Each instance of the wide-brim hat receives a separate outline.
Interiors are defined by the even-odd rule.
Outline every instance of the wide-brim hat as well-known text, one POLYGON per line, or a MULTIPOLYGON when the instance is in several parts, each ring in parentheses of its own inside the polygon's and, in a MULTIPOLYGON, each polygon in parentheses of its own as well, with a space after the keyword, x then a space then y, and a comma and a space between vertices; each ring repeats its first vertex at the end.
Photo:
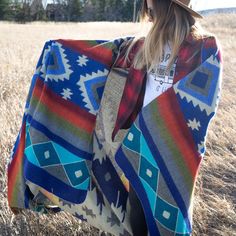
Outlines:
POLYGON ((195 17, 199 18, 203 18, 203 16, 197 12, 192 9, 192 7, 191 0, 173 0, 171 1, 179 5, 188 11, 195 17))

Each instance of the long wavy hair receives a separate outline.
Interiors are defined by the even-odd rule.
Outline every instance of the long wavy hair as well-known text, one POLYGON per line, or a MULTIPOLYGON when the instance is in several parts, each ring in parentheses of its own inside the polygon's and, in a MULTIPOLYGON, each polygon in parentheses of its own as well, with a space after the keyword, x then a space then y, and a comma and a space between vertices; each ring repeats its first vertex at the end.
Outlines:
MULTIPOLYGON (((189 33, 192 32, 194 37, 199 37, 201 36, 200 32, 202 29, 193 16, 186 10, 182 7, 176 4, 170 0, 153 0, 153 8, 150 16, 150 9, 148 9, 146 0, 143 0, 140 16, 140 21, 145 22, 150 21, 151 16, 152 26, 148 33, 145 37, 144 44, 137 53, 133 61, 134 68, 141 68, 144 66, 146 66, 147 71, 150 72, 161 62, 163 54, 164 46, 168 41, 171 45, 172 49, 171 54, 167 68, 167 72, 170 70, 171 66, 174 62, 178 53, 180 46, 189 33)), ((138 39, 135 36, 132 42, 127 49, 125 56, 126 59, 128 59, 128 55, 130 51, 138 39)))

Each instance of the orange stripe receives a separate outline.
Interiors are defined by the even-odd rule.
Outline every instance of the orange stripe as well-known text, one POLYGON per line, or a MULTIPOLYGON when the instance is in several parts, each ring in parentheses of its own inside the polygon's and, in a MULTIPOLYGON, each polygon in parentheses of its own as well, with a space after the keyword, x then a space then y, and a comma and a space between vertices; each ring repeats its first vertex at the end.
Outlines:
POLYGON ((17 189, 15 188, 18 178, 16 177, 20 174, 22 166, 22 160, 24 155, 25 141, 25 122, 22 127, 21 135, 20 138, 17 149, 11 163, 10 162, 9 168, 7 173, 8 177, 8 199, 9 205, 14 207, 13 205, 14 203, 14 201, 18 200, 13 198, 17 196, 12 193, 17 189))
POLYGON ((36 86, 32 96, 36 97, 42 103, 48 107, 50 111, 55 113, 67 121, 78 127, 83 129, 89 133, 92 133, 94 129, 96 116, 86 111, 66 100, 62 98, 46 87, 48 86, 43 86, 43 82, 42 81, 38 79, 36 83, 36 86))
POLYGON ((181 154, 184 160, 192 175, 193 179, 195 179, 199 165, 201 161, 200 155, 197 151, 193 138, 191 134, 181 111, 175 94, 173 88, 171 88, 164 93, 163 96, 159 96, 157 100, 158 109, 166 126, 169 131, 181 154))
POLYGON ((112 49, 97 43, 93 40, 89 41, 92 43, 90 44, 89 45, 88 40, 65 40, 59 39, 61 40, 55 40, 65 46, 69 47, 77 51, 82 54, 86 55, 87 56, 91 59, 95 60, 108 66, 111 66, 112 60, 112 49))

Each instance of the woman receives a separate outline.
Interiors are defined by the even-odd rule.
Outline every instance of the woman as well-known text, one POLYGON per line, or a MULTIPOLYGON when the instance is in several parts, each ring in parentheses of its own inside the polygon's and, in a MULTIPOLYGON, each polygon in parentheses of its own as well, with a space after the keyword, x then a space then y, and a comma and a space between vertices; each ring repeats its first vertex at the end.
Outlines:
MULTIPOLYGON (((146 85, 141 94, 142 98, 140 99, 143 103, 139 105, 144 107, 162 93, 172 86, 176 67, 176 59, 178 56, 179 49, 181 45, 186 38, 191 36, 197 38, 204 37, 201 33, 200 29, 197 28, 195 17, 200 18, 203 17, 191 9, 191 1, 153 0, 144 0, 141 11, 141 18, 144 22, 148 16, 149 21, 153 23, 152 27, 145 39, 143 48, 136 54, 136 58, 134 60, 134 67, 139 66, 137 64, 146 65, 147 75, 146 85)), ((131 217, 131 223, 133 231, 133 235, 147 235, 147 228, 143 211, 135 192, 131 186, 129 186, 129 195, 132 200, 131 217)), ((134 39, 126 53, 126 60, 135 42, 134 39)), ((128 124, 123 127, 128 128, 130 123, 132 125, 133 120, 127 122, 128 124)), ((139 107, 137 111, 135 111, 137 115, 141 107, 139 107)), ((127 179, 125 184, 128 184, 127 179)), ((192 56, 189 52, 190 58, 192 56)))
MULTIPOLYGON (((144 22, 147 18, 152 23, 152 27, 144 40, 138 38, 130 43, 125 50, 125 58, 124 62, 129 61, 133 67, 146 71, 146 75, 143 80, 143 84, 136 79, 132 78, 132 82, 127 81, 123 95, 120 104, 118 115, 112 135, 112 140, 119 129, 127 130, 134 122, 140 112, 146 106, 151 103, 155 102, 160 95, 170 88, 182 78, 198 67, 204 59, 200 54, 204 54, 204 50, 201 50, 206 41, 208 47, 217 52, 220 58, 220 53, 215 42, 215 38, 209 35, 203 33, 203 31, 197 23, 195 18, 202 18, 202 16, 191 9, 191 1, 165 0, 147 0, 142 3, 141 18, 144 22), (139 86, 140 92, 139 97, 133 98, 138 89, 139 86), (136 46, 141 42, 142 47, 136 46), (135 107, 132 103, 137 102, 135 107), (131 54, 132 49, 135 51, 131 54)), ((147 227, 145 217, 139 200, 128 180, 124 176, 124 181, 129 189, 129 198, 132 199, 131 204, 131 216, 130 221, 134 235, 147 235, 147 227)), ((167 213, 165 218, 159 216, 160 229, 159 230, 160 235, 169 235, 171 232, 161 226, 168 228, 168 224, 165 220, 170 216, 167 213)), ((204 81, 199 77, 199 86, 204 86, 204 81)), ((171 230, 177 232, 177 228, 171 230)), ((192 124, 187 124, 191 127, 192 124)))
POLYGON ((117 235, 190 235, 192 231, 192 206, 194 189, 199 168, 205 149, 207 127, 217 108, 221 81, 221 59, 220 52, 214 37, 202 34, 195 24, 195 17, 201 17, 190 8, 190 1, 167 0, 143 1, 142 14, 144 19, 147 15, 153 24, 151 30, 145 38, 122 38, 114 41, 64 40, 51 40, 46 43, 39 60, 29 93, 21 129, 14 147, 8 167, 8 200, 11 208, 15 213, 18 208, 26 208, 45 213, 50 210, 57 211, 64 210, 102 230, 117 235))

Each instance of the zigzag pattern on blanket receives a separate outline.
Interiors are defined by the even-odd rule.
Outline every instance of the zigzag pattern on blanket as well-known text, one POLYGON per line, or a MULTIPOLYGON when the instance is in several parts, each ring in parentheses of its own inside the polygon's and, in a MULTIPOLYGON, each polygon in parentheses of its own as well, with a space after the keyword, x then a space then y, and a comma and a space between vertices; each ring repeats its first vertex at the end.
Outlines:
MULTIPOLYGON (((38 175, 31 175, 27 169, 32 163, 34 168, 39 167, 36 171, 39 171, 38 176, 43 176, 48 172, 48 178, 55 176, 54 169, 56 169, 55 164, 61 170, 59 183, 66 187, 71 186, 74 188, 84 190, 88 188, 89 180, 88 169, 86 165, 92 158, 92 133, 94 128, 96 115, 103 92, 106 79, 119 47, 127 38, 123 38, 112 41, 98 40, 51 40, 45 43, 34 73, 28 95, 25 107, 25 111, 20 132, 15 143, 9 163, 8 168, 8 198, 11 206, 27 208, 29 198, 22 173, 28 178, 49 190, 53 181, 45 181, 42 179, 36 179, 38 175), (81 171, 77 170, 76 175, 78 177, 84 173, 83 179, 78 182, 71 173, 75 168, 77 164, 81 167, 81 171), (58 153, 66 153, 68 163, 77 161, 72 165, 68 165, 62 161, 63 155, 58 155, 58 153), (43 155, 46 161, 41 161, 43 155), (36 139, 40 136, 40 140, 36 139)), ((79 199, 85 197, 84 193, 78 192, 80 196, 79 199)), ((70 200, 70 196, 67 196, 66 200, 70 200)))
POLYGON ((219 76, 220 72, 219 61, 219 57, 211 56, 198 68, 170 88, 164 93, 151 102, 149 106, 143 108, 125 138, 115 157, 117 162, 123 170, 132 185, 139 194, 140 200, 147 215, 155 218, 158 228, 153 227, 153 236, 159 231, 158 235, 169 235, 170 232, 175 232, 175 235, 190 235, 192 228, 192 215, 193 193, 199 168, 205 148, 206 131, 211 119, 215 115, 219 100, 219 90, 221 81, 219 76))
MULTIPOLYGON (((192 231, 192 218, 193 194, 200 164, 203 159, 208 126, 215 113, 218 106, 221 82, 221 57, 213 38, 201 47, 202 51, 195 60, 202 61, 191 73, 186 73, 170 88, 146 106, 142 108, 130 128, 119 130, 116 136, 115 143, 111 142, 111 135, 127 77, 130 80, 129 68, 122 67, 122 59, 111 72, 111 66, 119 53, 120 47, 130 39, 128 37, 112 41, 80 40, 51 40, 45 44, 34 74, 26 103, 21 129, 14 146, 8 165, 8 201, 11 208, 26 208, 44 213, 50 208, 56 211, 64 210, 94 226, 118 236, 133 234, 130 222, 131 208, 129 193, 129 185, 136 192, 144 211, 149 235, 190 236, 192 231)), ((137 70, 138 82, 145 75, 137 70)))

